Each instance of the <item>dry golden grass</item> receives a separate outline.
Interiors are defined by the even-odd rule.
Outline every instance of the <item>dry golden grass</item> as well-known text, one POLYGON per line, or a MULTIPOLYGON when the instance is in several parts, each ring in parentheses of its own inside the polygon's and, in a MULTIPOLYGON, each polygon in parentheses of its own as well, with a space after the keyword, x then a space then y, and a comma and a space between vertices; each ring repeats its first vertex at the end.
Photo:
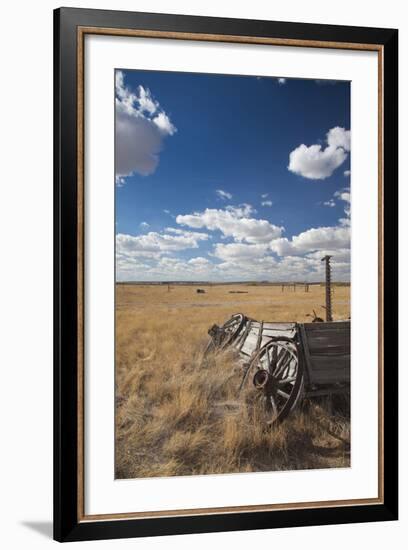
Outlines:
MULTIPOLYGON (((277 427, 268 428, 262 420, 263 410, 237 404, 237 389, 241 378, 229 353, 204 359, 203 351, 208 340, 207 330, 214 323, 221 324, 233 314, 239 312, 259 320, 278 321, 310 321, 309 315, 314 308, 319 316, 324 316, 324 288, 311 286, 308 294, 299 287, 296 292, 287 289, 282 294, 280 286, 227 285, 199 286, 206 289, 206 294, 196 294, 197 285, 173 286, 169 292, 166 285, 116 285, 116 478, 127 478, 339 467, 349 466, 349 422, 347 418, 347 404, 337 409, 337 415, 329 416, 322 402, 304 403, 303 407, 277 427), (229 293, 237 290, 249 292, 245 294, 229 293)), ((349 287, 336 287, 334 294, 334 319, 349 318, 349 287)))

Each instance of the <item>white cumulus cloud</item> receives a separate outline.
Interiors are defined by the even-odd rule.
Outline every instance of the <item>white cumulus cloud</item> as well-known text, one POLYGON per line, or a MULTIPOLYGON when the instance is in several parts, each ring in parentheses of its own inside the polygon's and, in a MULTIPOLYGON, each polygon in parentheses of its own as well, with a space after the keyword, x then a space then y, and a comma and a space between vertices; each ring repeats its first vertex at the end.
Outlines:
POLYGON ((163 135, 172 135, 174 134, 176 130, 172 123, 171 122, 167 114, 163 112, 159 112, 152 120, 152 121, 163 135))
POLYGON ((192 214, 179 215, 175 218, 178 224, 194 228, 205 228, 211 231, 220 231, 224 237, 231 237, 237 242, 244 242, 252 244, 265 243, 271 241, 272 239, 280 237, 284 228, 275 225, 266 220, 249 217, 256 212, 250 205, 245 204, 237 207, 228 207, 225 209, 207 209, 202 212, 196 212, 192 214))
POLYGON ((153 258, 157 258, 164 254, 190 249, 198 248, 200 241, 204 241, 209 238, 208 234, 169 228, 164 232, 150 232, 146 234, 134 236, 120 233, 116 235, 116 251, 117 257, 126 257, 134 258, 138 257, 153 258))
POLYGON ((177 227, 167 227, 160 232, 150 231, 137 235, 118 234, 116 240, 116 270, 117 280, 154 281, 178 280, 193 281, 253 281, 257 280, 284 281, 324 281, 324 267, 320 259, 327 254, 333 256, 333 278, 339 281, 348 281, 350 277, 350 189, 344 188, 337 191, 331 200, 335 202, 340 201, 344 204, 346 217, 339 220, 338 225, 326 227, 312 227, 289 238, 281 236, 285 228, 276 226, 266 220, 256 218, 256 211, 251 205, 227 206, 222 209, 210 209, 176 217, 177 227), (211 238, 214 245, 209 247, 211 238))
POLYGON ((251 260, 261 258, 265 255, 268 249, 267 245, 252 244, 234 243, 225 244, 221 243, 217 243, 214 248, 214 256, 225 261, 238 261, 251 260))
POLYGON ((315 251, 323 251, 329 249, 335 250, 340 249, 346 249, 350 247, 350 228, 345 226, 340 225, 338 226, 312 228, 297 235, 293 236, 291 240, 284 238, 276 239, 270 243, 270 248, 280 256, 293 255, 301 255, 315 251))
POLYGON ((150 91, 139 85, 136 91, 132 91, 125 85, 123 71, 116 71, 115 78, 115 84, 116 98, 115 102, 116 112, 116 137, 115 148, 116 180, 119 186, 125 183, 124 178, 134 173, 148 175, 154 172, 159 162, 159 154, 162 149, 164 137, 173 135, 177 129, 171 122, 168 116, 153 97, 150 91))
POLYGON ((334 196, 347 203, 350 204, 351 200, 351 197, 349 189, 344 189, 346 190, 337 191, 334 195, 334 196))
POLYGON ((344 189, 336 192, 334 195, 336 198, 344 202, 345 202, 344 211, 344 212, 346 216, 345 218, 341 218, 339 221, 342 226, 350 226, 351 206, 351 200, 350 189, 346 188, 344 189))
POLYGON ((342 147, 345 151, 349 152, 351 148, 351 132, 346 130, 341 127, 335 127, 328 131, 327 138, 327 142, 330 147, 337 147, 335 148, 342 147))
POLYGON ((328 227, 312 228, 293 237, 292 240, 295 248, 305 252, 311 250, 323 250, 327 248, 331 248, 335 249, 340 248, 347 248, 350 244, 350 232, 348 228, 335 226, 336 227, 328 227))
POLYGON ((274 203, 270 200, 264 200, 266 201, 262 201, 261 204, 262 206, 271 207, 273 204, 274 203))
POLYGON ((346 159, 350 150, 350 131, 340 127, 336 127, 329 130, 326 136, 327 145, 323 150, 321 145, 317 144, 309 146, 302 144, 292 151, 289 156, 289 161, 288 170, 309 179, 314 179, 318 180, 328 178, 346 159))

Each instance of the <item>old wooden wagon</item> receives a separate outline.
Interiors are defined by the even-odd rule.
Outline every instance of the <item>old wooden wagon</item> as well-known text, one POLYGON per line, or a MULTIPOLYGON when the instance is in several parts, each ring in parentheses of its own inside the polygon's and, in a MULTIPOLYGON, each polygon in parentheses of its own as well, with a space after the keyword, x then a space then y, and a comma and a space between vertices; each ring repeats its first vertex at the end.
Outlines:
POLYGON ((206 352, 217 352, 228 349, 234 352, 242 376, 238 391, 240 395, 250 387, 264 402, 269 424, 283 420, 296 406, 303 397, 330 395, 349 392, 350 380, 350 321, 317 322, 305 323, 285 322, 281 323, 258 321, 238 313, 232 316, 221 328, 215 325, 209 329, 210 339, 206 352))

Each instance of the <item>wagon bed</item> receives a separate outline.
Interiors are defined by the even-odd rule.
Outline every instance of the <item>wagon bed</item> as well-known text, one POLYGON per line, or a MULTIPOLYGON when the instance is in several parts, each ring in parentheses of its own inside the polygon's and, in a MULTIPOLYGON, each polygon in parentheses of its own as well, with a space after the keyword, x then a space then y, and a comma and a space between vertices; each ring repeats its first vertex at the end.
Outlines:
POLYGON ((298 323, 292 322, 268 322, 254 320, 239 313, 234 315, 221 327, 215 325, 208 331, 211 337, 207 350, 217 352, 228 349, 236 352, 237 362, 242 368, 242 379, 239 388, 240 394, 249 387, 256 390, 265 402, 267 408, 270 412, 270 423, 282 420, 295 408, 301 398, 349 392, 350 376, 350 321, 298 323))

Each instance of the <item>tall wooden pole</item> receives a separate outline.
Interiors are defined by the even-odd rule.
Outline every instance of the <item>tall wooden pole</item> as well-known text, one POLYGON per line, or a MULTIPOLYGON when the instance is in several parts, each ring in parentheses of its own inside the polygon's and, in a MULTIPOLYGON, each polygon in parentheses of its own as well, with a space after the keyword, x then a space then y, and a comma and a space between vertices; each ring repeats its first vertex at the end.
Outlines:
POLYGON ((326 287, 325 291, 326 297, 326 321, 331 322, 332 320, 332 301, 331 278, 331 267, 330 262, 331 256, 327 255, 320 261, 325 261, 325 265, 326 287))

